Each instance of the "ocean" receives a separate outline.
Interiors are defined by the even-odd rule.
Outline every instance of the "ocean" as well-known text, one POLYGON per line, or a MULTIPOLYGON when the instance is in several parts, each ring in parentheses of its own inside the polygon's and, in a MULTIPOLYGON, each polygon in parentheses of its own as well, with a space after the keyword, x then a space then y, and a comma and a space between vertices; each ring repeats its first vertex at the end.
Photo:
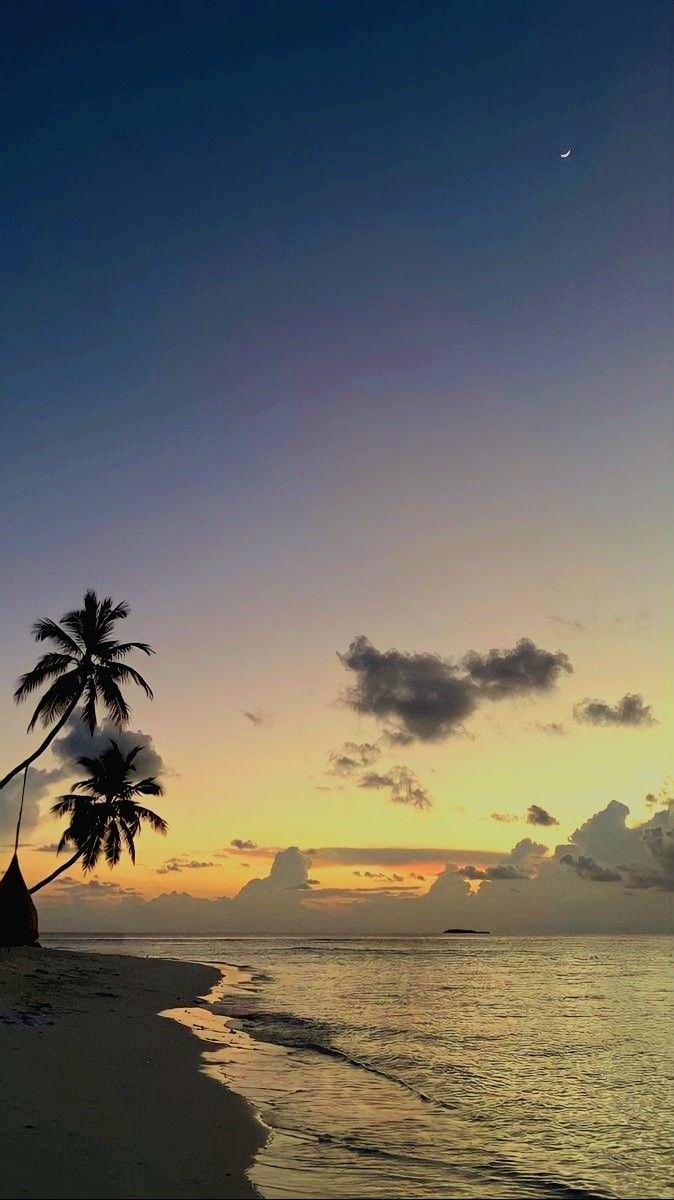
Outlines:
POLYGON ((189 1021, 203 1039, 206 1070, 249 1099, 272 1133, 249 1174, 263 1195, 270 1198, 465 1197, 651 1197, 663 1200, 673 1196, 672 1116, 674 1096, 674 943, 668 937, 432 937, 327 939, 292 937, 51 936, 44 943, 70 949, 188 959, 234 968, 205 1005, 191 1011, 189 1021))

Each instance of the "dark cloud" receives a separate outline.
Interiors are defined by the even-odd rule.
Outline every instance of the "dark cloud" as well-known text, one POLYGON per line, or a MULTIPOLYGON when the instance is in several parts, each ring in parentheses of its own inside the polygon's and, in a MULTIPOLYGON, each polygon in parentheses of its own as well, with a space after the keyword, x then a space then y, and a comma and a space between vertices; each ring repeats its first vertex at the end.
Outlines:
POLYGON ((41 853, 58 853, 58 843, 54 842, 34 847, 34 851, 41 853))
POLYGON ((215 866, 213 862, 209 861, 189 860, 183 857, 178 857, 169 860, 157 869, 157 874, 178 873, 184 870, 200 869, 215 866))
POLYGON ((650 726, 657 724, 650 705, 646 705, 640 693, 626 693, 614 706, 600 700, 586 698, 574 706, 573 713, 574 719, 578 722, 602 726, 623 726, 632 728, 650 726))
POLYGON ((414 772, 409 768, 402 766, 394 766, 387 773, 367 772, 362 776, 358 786, 367 789, 389 789, 389 798, 392 803, 410 806, 422 811, 430 809, 433 802, 425 788, 421 785, 414 772))
POLYGON ((79 718, 72 717, 66 725, 64 734, 52 744, 52 751, 57 761, 62 778, 70 778, 83 773, 77 761, 81 756, 96 757, 108 748, 112 738, 117 742, 124 753, 128 753, 133 747, 142 746, 141 752, 134 763, 137 777, 146 776, 157 776, 167 772, 167 767, 155 747, 151 736, 139 730, 119 729, 107 720, 98 727, 93 736, 79 718))
POLYGON ((404 876, 399 874, 393 873, 390 876, 382 872, 374 872, 367 870, 364 871, 356 870, 352 873, 358 877, 376 880, 383 880, 389 882, 404 882, 404 876))
POLYGON ((539 732, 549 736, 565 736, 566 731, 562 723, 554 722, 550 722, 546 723, 536 722, 534 727, 539 732))
POLYGON ((558 825, 559 823, 554 817, 543 808, 533 803, 527 810, 526 821, 528 824, 540 826, 549 826, 558 825))
POLYGON ((338 655, 344 666, 354 674, 356 682, 347 692, 347 700, 356 711, 395 722, 395 728, 387 737, 395 739, 398 731, 406 738, 426 741, 441 740, 460 731, 464 721, 472 714, 477 706, 477 692, 469 678, 458 675, 456 666, 438 655, 429 653, 405 653, 394 649, 384 652, 378 651, 366 637, 360 636, 353 640, 346 653, 338 655))
POLYGON ((256 842, 247 839, 235 838, 230 841, 231 846, 240 851, 249 851, 258 849, 256 842))
POLYGON ((260 714, 247 710, 241 710, 242 713, 255 728, 258 728, 265 724, 265 720, 260 714))
POLYGON ((465 879, 473 881, 494 880, 525 880, 531 878, 517 866, 505 863, 497 866, 483 868, 478 868, 473 865, 467 865, 456 870, 456 874, 465 879))
POLYGON ((501 813, 493 812, 491 815, 491 819, 501 823, 511 823, 519 821, 518 815, 507 813, 501 813))
POLYGON ((378 746, 372 743, 358 743, 350 741, 344 743, 340 749, 334 751, 329 755, 330 769, 331 773, 341 776, 347 776, 352 774, 356 771, 373 765, 380 756, 381 752, 378 746))
POLYGON ((419 873, 411 872, 410 874, 410 878, 420 881, 425 881, 425 876, 419 873))
POLYGON ((521 639, 513 649, 501 651, 492 649, 485 656, 471 650, 458 665, 436 654, 403 652, 393 649, 381 653, 362 635, 353 640, 346 653, 337 655, 344 666, 354 674, 356 682, 346 693, 347 702, 357 711, 391 723, 383 736, 391 744, 405 745, 414 740, 435 741, 464 733, 464 723, 475 711, 482 700, 534 694, 550 690, 563 672, 572 672, 567 654, 542 650, 528 639, 521 639))
POLYGON ((519 639, 514 649, 503 651, 492 649, 485 656, 471 650, 464 658, 463 664, 469 676, 484 694, 494 699, 549 691, 555 684, 562 673, 572 673, 572 667, 568 656, 561 651, 551 652, 538 647, 529 639, 519 639))
POLYGON ((621 873, 610 868, 600 866, 593 858, 582 854, 575 858, 570 854, 564 854, 559 861, 572 870, 583 879, 601 883, 622 882, 622 877, 621 873))

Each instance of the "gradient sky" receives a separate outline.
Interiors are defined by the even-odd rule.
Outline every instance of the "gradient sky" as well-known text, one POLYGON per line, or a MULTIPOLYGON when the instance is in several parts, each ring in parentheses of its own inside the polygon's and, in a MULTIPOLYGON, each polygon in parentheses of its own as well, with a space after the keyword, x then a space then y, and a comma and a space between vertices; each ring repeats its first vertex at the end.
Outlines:
MULTIPOLYGON (((2 500, 2 755, 8 766, 33 743, 10 697, 16 676, 35 661, 29 622, 76 605, 87 585, 132 603, 129 635, 150 640, 158 653, 146 669, 157 695, 152 706, 134 695, 134 726, 150 733, 166 765, 168 840, 143 835, 137 868, 121 867, 114 878, 152 895, 167 889, 160 865, 176 854, 215 866, 180 873, 180 886, 201 897, 234 893, 251 873, 237 856, 215 857, 236 836, 266 847, 438 847, 438 871, 452 846, 501 853, 532 830, 522 816, 534 802, 558 817, 557 842, 615 797, 640 820, 671 766, 671 552, 667 529, 671 449, 670 256, 667 80, 671 9, 661 3, 260 4, 145 3, 3 5, 2 500), (431 651, 446 657, 513 646, 521 636, 570 656, 574 669, 550 694, 480 709, 465 736, 384 753, 377 770, 407 765, 434 799, 425 813, 328 774, 329 754, 347 740, 375 742, 382 725, 339 702, 348 675, 336 656, 360 633, 382 650, 431 651), (572 705, 588 696, 614 703, 627 692, 641 692, 660 723, 642 728, 584 726, 571 720, 572 705), (492 811, 514 813, 519 823, 495 823, 492 811), (564 725, 564 735, 540 732, 550 722, 564 725)), ((321 880, 349 887, 354 865, 325 867, 321 880)), ((29 832, 34 844, 54 841, 57 826, 47 819, 29 832)), ((26 875, 43 873, 46 855, 25 849, 26 875)))

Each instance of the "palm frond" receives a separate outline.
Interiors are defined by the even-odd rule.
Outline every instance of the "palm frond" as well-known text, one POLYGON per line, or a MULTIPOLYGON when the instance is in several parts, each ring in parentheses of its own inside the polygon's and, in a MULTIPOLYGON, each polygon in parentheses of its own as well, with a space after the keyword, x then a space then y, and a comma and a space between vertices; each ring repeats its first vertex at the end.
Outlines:
POLYGON ((42 656, 31 670, 20 677, 14 694, 14 701, 19 703, 49 680, 63 674, 76 661, 72 655, 61 653, 50 653, 42 656))
POLYGON ((134 831, 124 819, 119 817, 119 826, 122 838, 126 846, 130 858, 135 867, 136 857, 134 839, 134 831))
POLYGON ((139 805, 135 805, 136 811, 141 821, 147 822, 154 831, 165 835, 168 830, 168 823, 152 810, 139 805))
POLYGON ((104 836, 103 846, 106 860, 111 867, 116 866, 120 859, 122 850, 120 831, 115 820, 111 820, 104 836))
POLYGON ((130 709, 114 679, 110 676, 107 669, 95 668, 94 673, 96 685, 109 717, 117 726, 123 726, 128 722, 130 715, 130 709))
POLYGON ((114 661, 106 662, 104 667, 97 669, 109 676, 110 679, 117 683, 128 683, 130 680, 143 689, 149 699, 153 699, 153 692, 150 686, 140 673, 127 664, 114 661))
POLYGON ((130 790, 132 795, 139 795, 164 796, 164 789, 161 783, 154 777, 148 777, 132 785, 130 790))
POLYGON ((79 656, 82 649, 82 644, 72 637, 55 622, 48 618, 37 620, 33 625, 31 631, 36 642, 51 641, 60 646, 64 652, 79 656))
POLYGON ((95 830, 84 844, 82 860, 84 872, 88 872, 94 869, 100 856, 102 845, 102 836, 101 831, 95 830))
POLYGON ((58 677, 37 704, 28 727, 30 732, 40 721, 45 727, 63 715, 66 710, 81 694, 82 686, 82 681, 79 668, 58 677))
POLYGON ((138 651, 150 656, 156 653, 148 643, 140 642, 115 642, 108 645, 102 644, 102 648, 99 651, 102 657, 112 660, 121 658, 134 651, 138 651))
POLYGON ((59 797, 53 804, 50 810, 53 815, 60 816, 74 812, 77 802, 81 797, 71 794, 67 794, 59 797))
POLYGON ((96 683, 95 679, 89 677, 86 684, 84 692, 84 701, 82 706, 81 719, 84 724, 88 727, 91 734, 93 735, 95 731, 97 723, 97 713, 96 706, 98 698, 96 683))

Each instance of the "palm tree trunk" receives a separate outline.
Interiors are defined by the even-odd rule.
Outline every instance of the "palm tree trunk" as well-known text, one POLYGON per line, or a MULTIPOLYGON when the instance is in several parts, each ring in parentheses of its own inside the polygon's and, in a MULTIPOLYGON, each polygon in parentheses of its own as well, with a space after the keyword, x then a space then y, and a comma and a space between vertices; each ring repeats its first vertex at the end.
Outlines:
POLYGON ((82 855, 84 851, 80 849, 67 861, 58 867, 50 874, 38 883, 29 889, 29 893, 32 894, 38 891, 48 884, 57 877, 72 867, 82 855))
POLYGON ((32 764, 48 747, 69 719, 81 697, 83 688, 81 689, 48 735, 34 752, 21 762, 0 781, 0 791, 18 774, 32 764))
POLYGON ((19 842, 22 819, 24 807, 25 794, 28 770, 28 766, 26 766, 24 772, 20 803, 15 835, 14 855, 18 855, 19 842))

